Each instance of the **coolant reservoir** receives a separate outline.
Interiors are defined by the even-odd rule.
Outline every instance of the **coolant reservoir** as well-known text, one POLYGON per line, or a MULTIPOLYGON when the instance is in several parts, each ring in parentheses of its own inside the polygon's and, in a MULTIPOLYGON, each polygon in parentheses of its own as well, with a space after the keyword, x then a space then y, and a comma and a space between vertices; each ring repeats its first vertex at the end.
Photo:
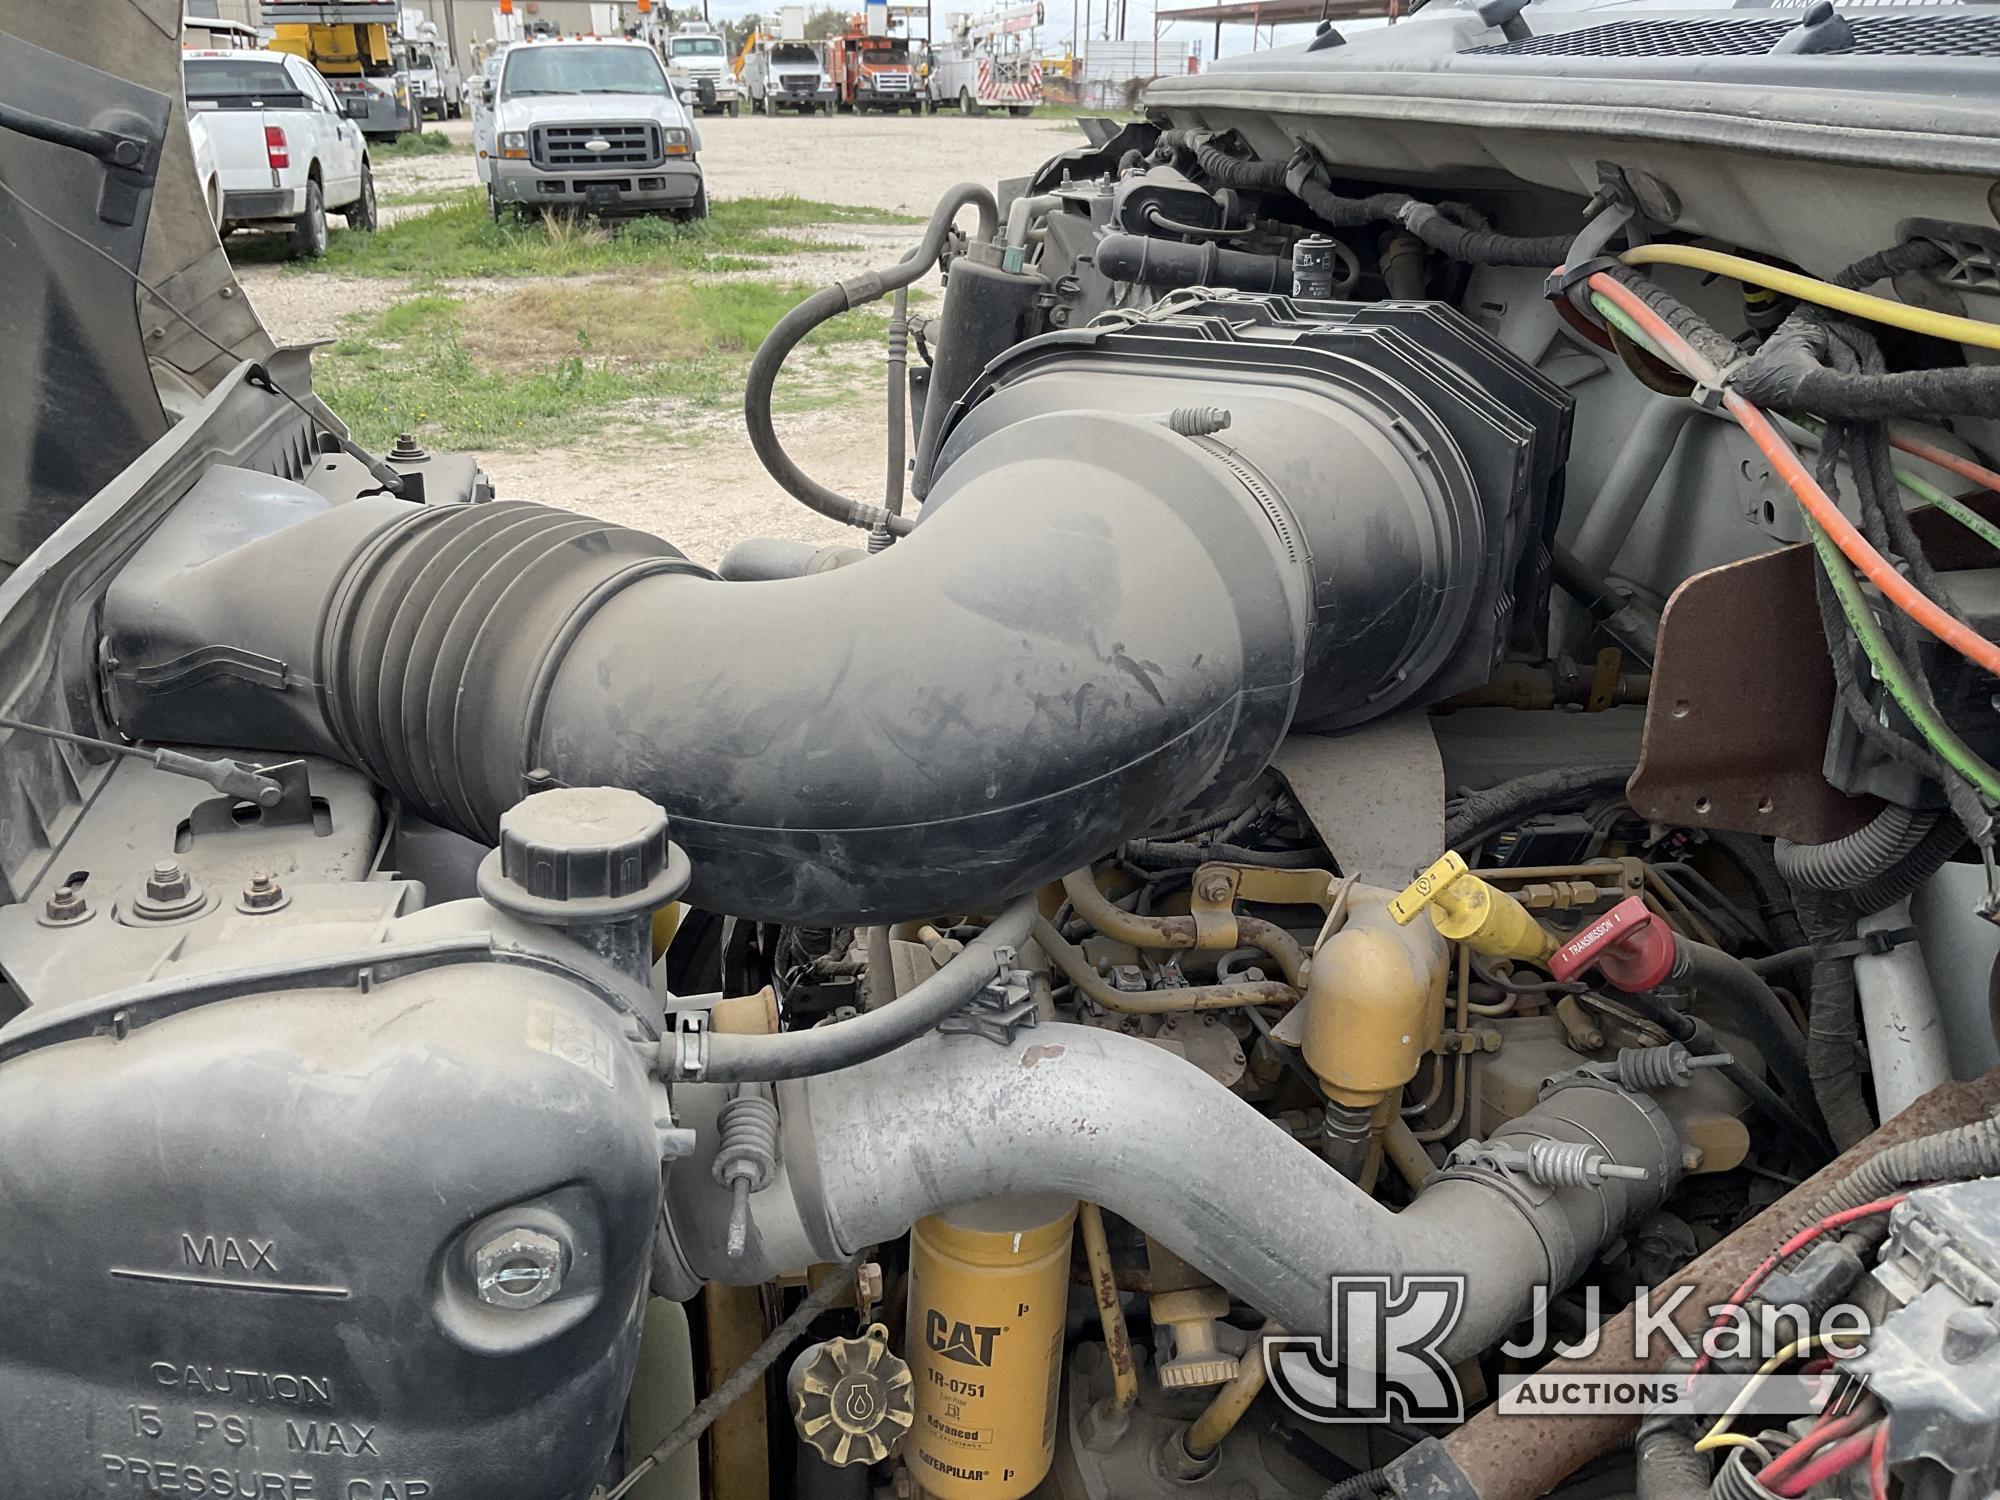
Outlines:
POLYGON ((907 1355, 915 1380, 915 1422, 907 1447, 911 1469, 923 1491, 944 1500, 1017 1500, 1034 1489, 1051 1467, 1057 1420, 1064 1320, 1075 1201, 1045 1195, 987 1200, 920 1220, 911 1233, 907 1355))

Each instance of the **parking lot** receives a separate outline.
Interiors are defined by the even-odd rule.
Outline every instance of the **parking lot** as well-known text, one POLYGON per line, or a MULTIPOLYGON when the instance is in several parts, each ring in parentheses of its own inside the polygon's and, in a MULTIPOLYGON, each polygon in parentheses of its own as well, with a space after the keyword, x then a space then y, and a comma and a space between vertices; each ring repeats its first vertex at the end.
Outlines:
MULTIPOLYGON (((654 530, 706 563, 744 534, 774 534, 829 541, 851 536, 783 496, 762 471, 742 434, 740 372, 769 324, 804 291, 900 256, 937 197, 953 183, 1019 176, 1082 137, 1070 118, 965 118, 941 116, 708 117, 699 124, 714 217, 697 226, 491 225, 477 184, 468 124, 433 125, 450 147, 383 151, 375 169, 385 225, 370 244, 336 226, 327 261, 291 262, 277 236, 242 233, 227 242, 247 291, 279 342, 329 341, 316 358, 316 381, 365 441, 381 442, 406 427, 429 444, 480 451, 503 497, 544 500, 654 530)), ((846 492, 874 496, 884 487, 882 316, 857 312, 796 355, 780 393, 781 429, 789 447, 818 479, 846 492)))

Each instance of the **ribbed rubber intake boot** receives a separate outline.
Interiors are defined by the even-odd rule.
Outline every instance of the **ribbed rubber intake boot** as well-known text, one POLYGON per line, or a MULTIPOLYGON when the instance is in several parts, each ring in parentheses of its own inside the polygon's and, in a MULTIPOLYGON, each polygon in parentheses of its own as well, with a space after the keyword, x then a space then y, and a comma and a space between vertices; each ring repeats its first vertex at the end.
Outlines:
POLYGON ((336 504, 270 476, 213 470, 130 561, 106 600, 107 682, 115 721, 140 738, 339 755, 387 786, 412 812, 491 842, 501 813, 526 793, 561 784, 628 786, 662 803, 694 868, 690 899, 711 910, 776 921, 867 922, 982 909, 1083 863, 1168 817, 1216 810, 1262 770, 1296 716, 1331 726, 1364 721, 1489 670, 1507 616, 1506 582, 1537 512, 1524 488, 1551 470, 1533 425, 1477 385, 1510 358, 1468 324, 1410 322, 1465 361, 1449 366, 1394 328, 1349 326, 1236 343, 1223 323, 1164 337, 1125 332, 1023 358, 951 428, 920 524, 890 549, 852 565, 797 578, 726 583, 653 536, 528 503, 418 509, 381 497, 336 504), (1356 348, 1429 379, 1427 402, 1347 352, 1356 348))

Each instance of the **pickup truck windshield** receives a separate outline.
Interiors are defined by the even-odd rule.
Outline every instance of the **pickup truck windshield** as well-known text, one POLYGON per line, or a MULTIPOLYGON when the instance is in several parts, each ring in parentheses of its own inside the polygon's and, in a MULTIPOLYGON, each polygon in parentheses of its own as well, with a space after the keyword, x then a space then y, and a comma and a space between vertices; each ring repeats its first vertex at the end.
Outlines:
POLYGON ((771 55, 772 61, 776 64, 818 66, 818 57, 810 46, 800 43, 782 43, 774 46, 771 55))
POLYGON ((894 64, 908 62, 909 50, 907 41, 870 38, 862 42, 866 61, 872 64, 894 64))
POLYGON ((185 90, 188 100, 223 107, 303 108, 306 103, 297 85, 281 64, 249 59, 190 59, 185 66, 185 90))
POLYGON ((671 53, 676 56, 710 56, 719 57, 723 55, 723 46, 720 38, 707 36, 670 39, 671 53))
POLYGON ((668 89, 664 73, 650 51, 635 47, 604 47, 553 45, 525 47, 508 53, 501 92, 506 96, 609 94, 666 94, 668 89))

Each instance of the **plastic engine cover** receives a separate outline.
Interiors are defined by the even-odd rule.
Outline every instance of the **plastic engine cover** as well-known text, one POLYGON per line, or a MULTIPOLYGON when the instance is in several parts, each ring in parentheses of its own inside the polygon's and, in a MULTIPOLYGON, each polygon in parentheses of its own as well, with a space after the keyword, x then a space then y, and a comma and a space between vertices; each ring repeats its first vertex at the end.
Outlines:
POLYGON ((219 1001, 125 1031, 45 1046, 0 1065, 0 1218, 14 1244, 0 1268, 0 1489, 8 1497, 173 1496, 236 1500, 573 1500, 605 1475, 631 1379, 660 1191, 660 1157, 647 1081, 610 1008, 548 973, 481 962, 426 970, 361 988, 296 991, 219 1001), (503 1269, 523 1305, 488 1306, 474 1279, 503 1269), (534 1251, 561 1263, 554 1293, 538 1282, 534 1251), (523 1233, 530 1251, 501 1264, 523 1233))

